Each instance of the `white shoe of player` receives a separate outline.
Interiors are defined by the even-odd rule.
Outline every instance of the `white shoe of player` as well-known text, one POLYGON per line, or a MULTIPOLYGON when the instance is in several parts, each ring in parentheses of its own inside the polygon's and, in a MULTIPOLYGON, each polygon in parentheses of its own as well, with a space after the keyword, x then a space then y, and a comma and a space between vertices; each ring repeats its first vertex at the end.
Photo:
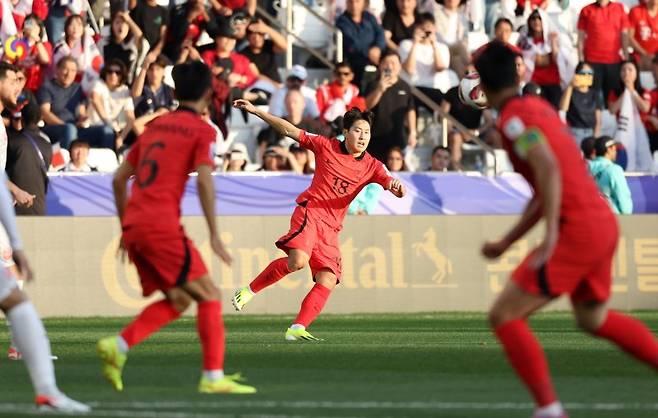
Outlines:
POLYGON ((53 411, 77 413, 87 413, 91 411, 91 407, 87 405, 74 400, 63 394, 55 396, 38 395, 35 400, 37 407, 40 411, 53 411))

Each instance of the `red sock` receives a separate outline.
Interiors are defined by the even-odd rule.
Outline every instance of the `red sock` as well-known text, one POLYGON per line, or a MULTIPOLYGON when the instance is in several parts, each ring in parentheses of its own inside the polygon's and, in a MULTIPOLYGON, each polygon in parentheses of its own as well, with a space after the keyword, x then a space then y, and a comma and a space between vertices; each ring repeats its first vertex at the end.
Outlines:
POLYGON ((613 342, 625 351, 640 360, 650 365, 655 368, 658 368, 658 342, 654 336, 644 324, 634 318, 622 314, 613 310, 609 310, 605 321, 594 334, 599 337, 604 338, 613 342))
POLYGON ((307 327, 315 320, 323 308, 331 292, 331 290, 321 285, 316 283, 302 302, 301 308, 294 322, 296 324, 300 324, 307 327))
POLYGON ((202 347, 203 361, 203 370, 223 370, 225 341, 225 335, 221 309, 221 303, 217 299, 198 303, 197 322, 197 328, 202 347))
POLYGON ((272 261, 250 284, 250 289, 255 293, 257 293, 263 289, 275 283, 291 272, 288 267, 288 260, 286 256, 272 261))
POLYGON ((550 377, 547 361, 542 348, 532 333, 525 320, 517 319, 505 323, 496 327, 495 332, 505 351, 509 361, 532 395, 539 407, 549 405, 557 400, 550 377))
POLYGON ((148 306, 127 326, 123 329, 120 335, 125 341, 130 348, 138 344, 167 324, 177 319, 181 314, 166 300, 161 300, 148 306))

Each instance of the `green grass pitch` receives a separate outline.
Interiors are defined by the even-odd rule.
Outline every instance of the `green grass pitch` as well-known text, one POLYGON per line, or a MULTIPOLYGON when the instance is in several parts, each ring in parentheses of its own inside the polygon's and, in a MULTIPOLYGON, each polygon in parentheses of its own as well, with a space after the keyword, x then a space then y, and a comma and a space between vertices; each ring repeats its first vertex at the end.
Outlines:
MULTIPOLYGON (((255 395, 201 395, 196 392, 201 360, 194 318, 186 317, 171 325, 130 353, 124 374, 125 392, 116 394, 103 379, 95 352, 95 341, 101 337, 115 333, 130 319, 122 318, 53 319, 46 322, 54 353, 59 356, 56 366, 59 386, 74 398, 91 403, 95 408, 91 416, 143 418, 222 417, 343 417, 436 417, 501 418, 530 417, 532 408, 530 398, 509 367, 486 324, 484 314, 466 313, 409 314, 321 316, 310 331, 326 341, 318 343, 284 342, 284 332, 292 316, 226 316, 227 336, 226 372, 241 371, 260 392, 255 395)), ((595 339, 576 331, 569 313, 548 313, 533 319, 532 325, 546 349, 559 395, 569 409, 571 418, 641 418, 658 417, 658 377, 653 370, 636 362, 606 342, 595 339)), ((23 364, 5 359, 8 335, 2 331, 0 338, 3 356, 0 360, 0 417, 28 417, 32 412, 32 392, 23 364)), ((635 314, 657 332, 658 312, 640 312, 635 314)))

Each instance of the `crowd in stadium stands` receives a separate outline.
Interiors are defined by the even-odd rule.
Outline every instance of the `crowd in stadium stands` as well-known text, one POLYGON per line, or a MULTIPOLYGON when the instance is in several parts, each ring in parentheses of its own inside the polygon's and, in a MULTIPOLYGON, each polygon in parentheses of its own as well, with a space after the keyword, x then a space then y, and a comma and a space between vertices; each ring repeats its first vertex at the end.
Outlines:
MULTIPOLYGON (((335 0, 326 4, 305 1, 342 31, 344 57, 323 85, 309 79, 309 70, 318 63, 310 58, 283 72, 283 54, 289 46, 279 23, 257 12, 258 5, 282 21, 286 3, 263 0, 90 0, 11 0, 0 7, 3 60, 16 64, 22 70, 19 108, 4 112, 9 138, 8 173, 34 195, 45 193, 44 171, 91 172, 98 170, 85 159, 97 149, 111 150, 119 161, 151 120, 176 108, 177 104, 167 75, 172 65, 190 60, 204 61, 214 73, 212 105, 204 116, 216 128, 218 140, 217 171, 287 171, 313 173, 314 156, 269 129, 227 142, 237 118, 247 125, 248 116, 230 108, 233 99, 245 98, 311 132, 341 136, 341 114, 353 107, 371 110, 376 114, 369 151, 392 171, 463 170, 463 153, 474 135, 495 148, 500 142, 494 128, 496 112, 465 106, 458 97, 458 80, 473 69, 471 57, 495 38, 519 53, 518 70, 526 94, 541 94, 561 113, 579 145, 586 138, 610 134, 616 141, 616 162, 629 171, 650 171, 654 166, 653 153, 658 150, 658 92, 642 85, 648 82, 654 88, 658 70, 658 0, 629 0, 624 3, 601 0, 588 4, 556 0, 335 0), (415 98, 414 87, 459 124, 448 122, 447 147, 434 147, 441 142, 441 130, 426 128, 437 119, 431 107, 415 98), (419 145, 426 148, 424 167, 412 158, 419 145), (27 172, 34 173, 29 181, 23 178, 27 172), (30 170, 16 169, 27 164, 30 170)), ((367 212, 367 205, 354 211, 367 212)))

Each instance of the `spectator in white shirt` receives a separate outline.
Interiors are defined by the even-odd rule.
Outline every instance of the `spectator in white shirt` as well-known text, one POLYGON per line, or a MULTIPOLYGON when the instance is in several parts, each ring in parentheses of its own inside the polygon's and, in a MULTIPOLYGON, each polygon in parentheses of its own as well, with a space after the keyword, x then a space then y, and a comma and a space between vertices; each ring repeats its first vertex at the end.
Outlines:
POLYGON ((435 21, 438 30, 439 40, 448 45, 450 52, 451 61, 450 68, 457 74, 464 74, 465 67, 469 63, 470 59, 468 51, 468 41, 469 23, 464 8, 460 4, 460 0, 443 0, 443 4, 437 4, 434 11, 435 21))
POLYGON ((414 25, 414 38, 401 41, 399 51, 403 69, 411 78, 411 82, 436 103, 440 104, 444 93, 451 87, 448 70, 450 62, 450 54, 448 46, 437 40, 436 27, 432 14, 424 13, 419 16, 414 25))
POLYGON ((275 91, 271 97, 270 104, 269 113, 278 117, 282 117, 286 115, 285 99, 289 89, 299 89, 304 97, 305 101, 305 111, 304 116, 315 119, 320 116, 316 100, 316 91, 306 85, 306 81, 308 74, 305 68, 300 65, 294 65, 291 69, 286 79, 285 86, 275 91))
POLYGON ((81 139, 75 139, 70 145, 69 151, 70 155, 70 161, 64 167, 59 170, 61 172, 74 172, 83 173, 98 172, 97 168, 88 164, 87 159, 89 154, 90 146, 89 142, 81 139))

